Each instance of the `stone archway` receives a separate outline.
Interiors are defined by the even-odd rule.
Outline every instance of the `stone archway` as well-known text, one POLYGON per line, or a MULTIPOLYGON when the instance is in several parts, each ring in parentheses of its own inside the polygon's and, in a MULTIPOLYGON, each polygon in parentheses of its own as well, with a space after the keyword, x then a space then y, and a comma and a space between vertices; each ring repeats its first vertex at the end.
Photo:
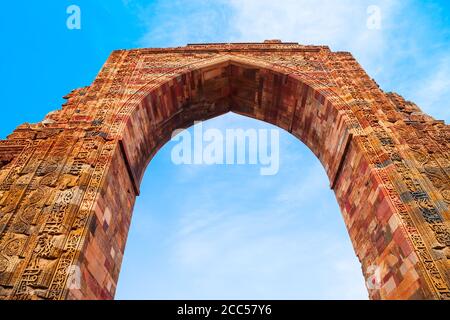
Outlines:
POLYGON ((292 133, 308 146, 323 164, 339 204, 355 250, 368 283, 370 297, 376 299, 450 299, 450 247, 449 218, 450 191, 449 166, 449 127, 425 114, 415 105, 396 94, 383 92, 348 52, 330 52, 329 47, 267 41, 259 43, 189 45, 181 48, 124 50, 113 51, 92 85, 69 93, 63 109, 50 113, 41 123, 20 125, 6 140, 0 142, 0 299, 112 299, 114 295, 134 203, 144 171, 149 161, 176 129, 190 126, 194 121, 207 119, 231 111, 274 124, 292 133))

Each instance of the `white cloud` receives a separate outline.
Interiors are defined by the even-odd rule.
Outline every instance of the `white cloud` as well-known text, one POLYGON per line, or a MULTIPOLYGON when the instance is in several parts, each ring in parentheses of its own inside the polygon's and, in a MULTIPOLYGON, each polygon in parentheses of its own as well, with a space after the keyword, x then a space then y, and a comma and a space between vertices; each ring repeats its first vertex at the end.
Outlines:
MULTIPOLYGON (((132 238, 139 232, 139 244, 150 244, 139 251, 128 248, 125 257, 124 274, 120 281, 118 298, 126 298, 217 299, 351 299, 366 299, 367 295, 362 274, 324 171, 309 150, 290 134, 283 132, 280 137, 282 162, 279 175, 268 179, 260 177, 257 170, 252 171, 249 167, 233 167, 227 172, 217 167, 200 166, 196 175, 187 174, 181 183, 178 176, 187 173, 181 168, 175 166, 172 179, 161 177, 170 187, 156 195, 152 193, 145 195, 148 205, 139 204, 132 223, 140 226, 131 229, 132 238), (162 201, 163 213, 153 209, 162 201), (134 254, 139 259, 139 263, 127 260, 134 254), (141 224, 152 228, 145 232, 141 224), (174 203, 165 204, 168 198, 174 203), (138 276, 145 273, 145 277, 138 276)), ((204 124, 206 128, 258 127, 264 124, 236 115, 230 114, 224 117, 212 120, 204 124)), ((157 172, 161 170, 161 162, 156 160, 144 182, 152 183, 157 172)), ((171 153, 162 149, 163 154, 171 153)))
MULTIPOLYGON (((281 138, 281 154, 283 162, 280 176, 268 183, 258 177, 250 178, 253 174, 237 177, 239 184, 232 188, 228 179, 223 177, 218 181, 204 170, 195 179, 203 179, 203 184, 196 185, 195 194, 188 201, 178 200, 183 202, 175 228, 166 247, 169 261, 175 272, 189 279, 179 290, 177 298, 285 298, 326 299, 367 298, 362 272, 353 251, 341 217, 324 170, 308 149, 299 146, 297 139, 284 132, 281 138), (262 206, 247 206, 235 196, 245 194, 250 200, 255 194, 262 206), (229 187, 233 191, 224 194, 229 187)), ((259 122, 231 114, 205 123, 205 127, 220 128, 261 126, 259 122)))
POLYGON ((316 199, 320 198, 325 192, 330 192, 329 183, 325 171, 318 161, 314 166, 306 167, 298 166, 298 161, 296 166, 295 163, 284 163, 284 165, 292 168, 293 174, 297 174, 302 177, 295 186, 285 186, 278 191, 277 200, 283 203, 292 203, 295 199, 299 202, 316 199))
POLYGON ((367 295, 360 269, 344 241, 334 234, 299 226, 298 219, 288 212, 275 214, 271 211, 245 214, 232 214, 232 212, 214 213, 188 214, 179 227, 178 235, 169 247, 169 256, 172 264, 179 272, 195 279, 195 286, 189 287, 189 294, 184 287, 179 293, 180 298, 185 297, 223 299, 231 298, 236 299, 291 299, 295 298, 312 299, 339 299, 354 298, 365 299, 367 295))
POLYGON ((423 110, 429 113, 439 120, 446 120, 447 124, 450 120, 450 56, 446 56, 438 60, 434 67, 424 78, 420 78, 416 80, 409 90, 409 94, 414 102, 420 106, 423 110))
POLYGON ((343 0, 339 1, 319 0, 312 1, 304 0, 287 0, 283 1, 257 0, 249 0, 243 1, 229 0, 234 12, 231 23, 238 31, 240 40, 255 41, 261 41, 265 39, 278 38, 287 41, 293 41, 305 44, 317 44, 330 45, 336 50, 348 50, 352 48, 364 48, 367 52, 382 49, 378 47, 383 32, 371 30, 367 27, 367 20, 369 16, 367 12, 368 6, 375 4, 380 7, 382 20, 382 30, 383 24, 388 18, 395 2, 387 0, 377 1, 359 1, 343 0))
POLYGON ((222 1, 212 1, 202 0, 188 1, 177 0, 173 1, 156 1, 150 5, 142 7, 138 5, 137 10, 142 24, 147 28, 147 31, 137 43, 142 46, 183 46, 188 43, 203 42, 214 42, 221 41, 217 38, 225 38, 229 36, 223 26, 227 18, 225 3, 222 1))

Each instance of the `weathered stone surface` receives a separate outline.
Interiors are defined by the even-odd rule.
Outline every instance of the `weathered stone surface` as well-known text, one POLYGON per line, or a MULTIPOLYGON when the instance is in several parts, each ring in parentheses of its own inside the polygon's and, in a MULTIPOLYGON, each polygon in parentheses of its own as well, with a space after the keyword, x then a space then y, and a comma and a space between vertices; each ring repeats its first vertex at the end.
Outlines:
POLYGON ((449 229, 450 179, 449 155, 450 135, 449 126, 425 114, 415 105, 396 94, 383 92, 348 52, 331 52, 327 47, 270 41, 256 44, 212 44, 190 45, 181 48, 125 50, 114 51, 91 86, 75 90, 66 97, 67 101, 61 110, 50 112, 41 123, 20 125, 5 141, 0 141, 0 299, 112 299, 114 295, 134 203, 145 168, 155 153, 169 140, 173 130, 231 111, 274 124, 292 133, 308 146, 322 163, 328 175, 365 276, 370 282, 374 266, 381 270, 379 286, 369 287, 370 297, 376 299, 450 299, 450 236, 449 229), (72 286, 74 269, 81 275, 80 287, 72 286))

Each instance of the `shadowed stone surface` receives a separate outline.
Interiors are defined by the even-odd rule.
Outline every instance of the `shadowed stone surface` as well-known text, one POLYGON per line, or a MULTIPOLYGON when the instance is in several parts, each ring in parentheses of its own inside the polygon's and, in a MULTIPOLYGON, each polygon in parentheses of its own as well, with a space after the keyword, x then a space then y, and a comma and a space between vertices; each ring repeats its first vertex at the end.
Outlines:
POLYGON ((348 52, 330 52, 329 47, 267 41, 263 43, 220 44, 195 44, 180 48, 121 50, 113 52, 91 86, 71 91, 61 110, 50 112, 41 123, 20 125, 6 140, 0 142, 0 299, 113 299, 134 204, 145 168, 153 156, 170 138, 175 129, 188 127, 198 120, 205 120, 231 111, 279 126, 296 136, 312 150, 326 170, 368 285, 369 294, 372 299, 450 299, 450 235, 449 230, 450 176, 449 157, 450 133, 448 125, 425 114, 414 104, 393 93, 384 93, 348 52))

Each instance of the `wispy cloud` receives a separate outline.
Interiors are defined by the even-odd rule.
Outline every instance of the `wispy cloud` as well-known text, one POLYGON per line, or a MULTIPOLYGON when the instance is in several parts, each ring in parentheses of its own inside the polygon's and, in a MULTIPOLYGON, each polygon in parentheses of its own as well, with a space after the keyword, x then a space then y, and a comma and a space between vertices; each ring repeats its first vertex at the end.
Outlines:
POLYGON ((223 215, 224 219, 214 220, 213 226, 203 228, 177 239, 170 250, 171 264, 184 274, 195 277, 195 286, 189 287, 189 293, 185 291, 180 294, 185 297, 206 298, 275 299, 280 298, 329 299, 362 298, 367 297, 360 268, 354 262, 354 256, 334 234, 323 234, 303 229, 294 231, 289 226, 290 219, 273 226, 275 219, 265 216, 265 212, 257 216, 231 216, 223 215), (235 285, 240 290, 234 290, 235 285))
MULTIPOLYGON (((213 299, 326 299, 367 298, 362 274, 324 171, 311 152, 294 137, 282 131, 280 151, 282 162, 279 175, 266 179, 247 166, 222 168, 218 167, 198 166, 197 175, 193 176, 181 167, 174 167, 173 179, 166 178, 171 186, 170 190, 159 189, 157 196, 151 193, 141 202, 132 223, 139 226, 139 243, 153 243, 150 247, 138 250, 139 266, 133 265, 133 272, 127 272, 128 264, 124 266, 124 281, 133 288, 126 297, 213 299), (143 278, 137 277, 141 270, 153 270, 143 278), (164 204, 158 209, 154 202, 164 204), (145 231, 140 225, 152 228, 145 231), (178 177, 185 174, 182 183, 178 177)), ((205 123, 206 128, 226 129, 232 127, 246 128, 264 126, 260 122, 230 114, 205 123)), ((152 172, 156 173, 159 169, 157 160, 145 181, 153 184, 152 172)), ((133 253, 127 251, 125 264, 133 253)), ((161 158, 170 152, 163 148, 161 158)), ((123 292, 120 287, 119 298, 123 292)))
POLYGON ((440 120, 446 120, 447 124, 450 120, 450 56, 445 56, 436 61, 431 71, 427 73, 425 77, 417 79, 411 87, 409 93, 413 99, 424 111, 428 112, 440 120))
MULTIPOLYGON (((341 217, 331 216, 336 209, 321 213, 319 206, 312 210, 310 206, 316 199, 299 199, 298 194, 292 193, 290 198, 287 194, 282 200, 299 205, 294 213, 290 205, 273 205, 269 199, 267 208, 257 211, 240 208, 238 203, 229 205, 222 210, 211 204, 201 205, 197 208, 188 205, 178 222, 167 250, 170 265, 180 273, 194 278, 188 291, 183 286, 177 297, 253 299, 302 298, 335 299, 358 298, 362 299, 367 297, 360 268, 356 262, 354 254, 349 248, 345 233, 330 232, 327 227, 315 228, 315 225, 328 219, 332 225, 341 217), (303 205, 303 212, 299 207, 303 205), (311 219, 310 214, 316 217, 311 219)), ((209 192, 215 194, 222 189, 212 185, 209 192)), ((283 180, 294 190, 297 186, 290 181, 283 180)), ((252 190, 255 192, 265 194, 262 190, 252 190)), ((322 202, 329 202, 322 196, 322 202)), ((274 189, 281 185, 272 185, 274 189)), ((303 181, 307 186, 310 181, 303 181)), ((317 189, 313 184, 310 189, 317 189)))
POLYGON ((156 1, 149 5, 135 5, 136 11, 142 24, 148 31, 139 39, 138 44, 142 46, 183 46, 188 43, 203 42, 216 42, 231 37, 224 26, 227 22, 227 5, 226 1, 213 1, 201 0, 187 1, 178 0, 174 1, 156 1))

